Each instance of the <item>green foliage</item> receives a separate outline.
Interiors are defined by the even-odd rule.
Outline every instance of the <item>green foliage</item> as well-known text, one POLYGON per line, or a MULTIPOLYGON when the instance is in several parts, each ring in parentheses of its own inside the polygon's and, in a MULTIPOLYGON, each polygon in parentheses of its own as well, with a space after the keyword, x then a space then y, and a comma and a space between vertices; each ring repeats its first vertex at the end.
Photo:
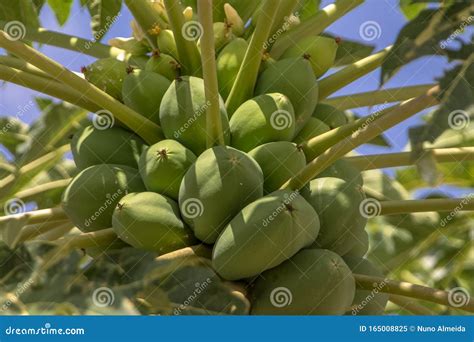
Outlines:
POLYGON ((86 5, 91 17, 91 26, 92 32, 96 40, 100 41, 104 36, 110 28, 118 19, 121 15, 120 11, 122 7, 122 0, 91 0, 85 2, 85 7, 86 5))
POLYGON ((73 4, 73 0, 47 0, 48 4, 55 14, 58 22, 61 26, 63 26, 69 18, 71 10, 73 4))

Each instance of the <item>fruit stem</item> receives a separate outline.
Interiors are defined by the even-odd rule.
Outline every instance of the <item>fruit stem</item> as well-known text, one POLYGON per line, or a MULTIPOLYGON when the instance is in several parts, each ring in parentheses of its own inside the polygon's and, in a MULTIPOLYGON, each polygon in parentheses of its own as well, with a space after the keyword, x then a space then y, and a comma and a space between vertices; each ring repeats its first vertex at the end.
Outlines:
POLYGON ((406 282, 400 282, 367 275, 357 274, 353 274, 356 281, 356 288, 371 291, 377 290, 380 292, 420 299, 458 309, 461 309, 470 312, 474 312, 474 299, 470 298, 466 298, 466 303, 461 306, 452 306, 451 301, 452 293, 445 291, 431 288, 406 282))
MULTIPOLYGON (((104 58, 111 57, 116 58, 125 54, 124 50, 100 43, 96 41, 92 41, 70 35, 48 30, 41 27, 37 28, 31 27, 26 27, 23 31, 25 40, 37 42, 43 44, 59 47, 94 57, 99 58, 104 58)), ((7 22, 0 20, 0 27, 4 27, 7 22)))
POLYGON ((335 4, 331 4, 325 7, 303 22, 280 36, 272 47, 271 54, 274 59, 279 59, 284 52, 297 41, 307 36, 315 36, 320 34, 331 24, 364 2, 364 0, 338 0, 335 4))
POLYGON ((72 236, 67 236, 59 239, 54 242, 62 248, 64 247, 68 250, 80 248, 88 248, 107 245, 113 242, 118 238, 116 234, 112 228, 108 228, 92 232, 84 233, 78 235, 72 236))
MULTIPOLYGON (((413 165, 417 162, 413 158, 412 152, 401 152, 399 153, 380 154, 357 156, 351 156, 343 158, 345 160, 353 164, 357 168, 363 171, 368 170, 413 165)), ((427 149, 425 152, 430 153, 438 163, 462 162, 465 161, 474 161, 474 147, 462 147, 460 148, 427 149)))
POLYGON ((13 41, 9 39, 5 32, 0 30, 0 47, 4 48, 25 61, 34 65, 61 82, 71 87, 78 92, 82 94, 97 105, 111 112, 119 120, 133 131, 139 135, 150 144, 152 144, 164 138, 160 127, 123 104, 58 63, 31 47, 19 41, 13 41))
POLYGON ((201 30, 197 25, 197 23, 192 21, 186 23, 183 12, 183 8, 179 2, 174 0, 164 0, 164 3, 169 20, 170 25, 173 31, 179 57, 179 61, 188 75, 201 76, 202 72, 199 51, 195 40, 191 39, 192 37, 185 38, 185 34, 186 28, 188 28, 202 34, 201 30), (184 26, 185 24, 190 26, 184 26))
POLYGON ((251 38, 244 58, 226 103, 226 107, 228 111, 230 117, 240 105, 247 100, 252 97, 264 51, 264 46, 267 41, 279 6, 275 6, 275 2, 271 0, 265 0, 262 10, 262 14, 258 18, 256 28, 251 38))
POLYGON ((202 66, 206 100, 206 123, 207 149, 217 145, 224 145, 224 141, 222 123, 220 113, 220 102, 216 68, 215 49, 215 45, 213 27, 213 17, 212 0, 198 0, 198 10, 199 20, 203 28, 201 40, 201 54, 202 66))
POLYGON ((428 84, 424 85, 420 85, 395 88, 372 91, 355 94, 341 96, 324 99, 322 103, 330 105, 341 110, 371 106, 379 104, 403 101, 419 96, 427 92, 426 91, 435 86, 435 84, 428 84))
POLYGON ((48 78, 24 71, 15 69, 11 67, 0 65, 0 79, 9 82, 40 92, 78 106, 92 112, 99 111, 100 107, 84 98, 81 94, 69 87, 50 78, 48 78))
POLYGON ((165 28, 166 24, 154 8, 150 4, 147 0, 125 0, 126 5, 129 9, 136 21, 143 31, 152 48, 157 48, 157 41, 156 36, 151 35, 151 30, 157 26, 161 28, 165 28))
POLYGON ((389 301, 390 301, 400 307, 400 308, 410 312, 411 313, 417 315, 436 315, 436 313, 428 308, 417 303, 410 299, 403 296, 395 295, 390 295, 389 297, 389 301))
POLYGON ((295 190, 301 188, 312 179, 336 161, 355 148, 371 140, 385 131, 414 115, 420 111, 435 105, 438 103, 436 96, 439 92, 439 87, 436 86, 423 95, 393 107, 381 117, 358 130, 348 137, 334 145, 313 160, 296 175, 286 182, 281 188, 285 189, 289 188, 295 190))
POLYGON ((171 261, 184 258, 196 256, 194 257, 202 257, 207 259, 211 259, 212 249, 205 245, 200 244, 196 245, 187 247, 164 254, 156 258, 156 261, 171 261))
POLYGON ((60 147, 55 150, 40 157, 23 166, 12 174, 5 177, 0 180, 0 201, 17 191, 23 186, 27 184, 32 178, 42 171, 56 164, 63 156, 66 152, 70 151, 70 145, 68 144, 60 147))
POLYGON ((55 221, 53 222, 49 222, 37 224, 29 225, 26 226, 22 229, 18 239, 18 243, 24 242, 30 240, 50 231, 58 229, 66 232, 70 230, 74 227, 73 223, 69 221, 55 221))
POLYGON ((412 200, 399 200, 383 201, 379 202, 381 207, 379 215, 381 216, 386 215, 393 215, 423 212, 450 212, 455 213, 459 211, 474 211, 474 193, 464 198, 448 198, 434 199, 412 200))
POLYGON ((53 190, 60 190, 65 188, 70 182, 72 178, 62 179, 49 182, 32 187, 22 191, 17 192, 13 197, 24 200, 28 200, 31 197, 53 190))
POLYGON ((319 100, 323 100, 333 93, 372 71, 381 66, 385 58, 388 54, 392 47, 390 46, 383 50, 364 58, 345 67, 331 75, 319 81, 319 100))
POLYGON ((58 208, 43 209, 39 210, 22 213, 14 214, 0 217, 0 225, 16 220, 26 220, 25 225, 37 224, 56 221, 61 221, 68 220, 67 216, 63 209, 58 207, 58 208))

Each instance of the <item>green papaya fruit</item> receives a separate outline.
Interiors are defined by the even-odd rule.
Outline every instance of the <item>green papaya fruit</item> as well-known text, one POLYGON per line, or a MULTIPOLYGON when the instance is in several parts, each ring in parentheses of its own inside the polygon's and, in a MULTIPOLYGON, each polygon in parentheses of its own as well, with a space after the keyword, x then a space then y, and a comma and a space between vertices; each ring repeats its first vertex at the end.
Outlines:
POLYGON ((160 194, 152 192, 143 192, 139 193, 130 193, 123 197, 117 205, 113 213, 112 220, 112 228, 121 239, 136 248, 158 252, 164 254, 190 245, 196 242, 191 231, 184 223, 180 217, 178 204, 173 200, 160 194))
POLYGON ((86 80, 97 87, 116 99, 122 101, 122 85, 127 73, 127 64, 114 58, 104 58, 96 61, 87 67, 83 67, 82 70, 86 80))
POLYGON ((144 183, 148 190, 162 194, 176 200, 178 199, 180 184, 186 172, 189 168, 196 160, 196 156, 188 149, 175 140, 163 140, 151 146, 145 151, 142 154, 139 161, 139 170, 144 183))
POLYGON ((295 144, 290 142, 283 141, 279 142, 272 142, 261 145, 251 150, 248 154, 257 161, 261 168, 264 176, 264 193, 270 193, 279 189, 288 179, 297 174, 300 170, 306 166, 306 160, 303 151, 295 144))
POLYGON ((296 57, 304 55, 308 58, 315 76, 318 78, 327 72, 334 64, 338 47, 337 39, 319 36, 309 36, 298 41, 285 51, 281 58, 287 58, 296 57))
POLYGON ((229 42, 236 38, 233 32, 233 30, 231 26, 226 23, 222 22, 214 22, 213 26, 214 34, 215 49, 218 54, 229 42))
POLYGON ((245 23, 236 10, 231 4, 226 3, 223 7, 224 7, 225 16, 226 18, 225 22, 231 27, 234 34, 239 37, 243 35, 245 28, 245 23))
POLYGON ((300 131, 296 137, 294 137, 293 141, 298 144, 300 144, 309 141, 310 139, 320 135, 326 132, 330 131, 330 127, 320 120, 315 118, 311 117, 300 131))
POLYGON ((123 84, 122 94, 124 103, 129 107, 156 123, 159 124, 159 110, 162 99, 165 93, 171 84, 171 82, 165 77, 151 71, 137 70, 132 70, 126 77, 123 84))
POLYGON ((345 160, 339 159, 315 177, 316 178, 321 178, 330 177, 339 178, 345 181, 349 184, 362 187, 364 183, 361 171, 353 166, 351 163, 345 160))
POLYGON ((121 198, 130 192, 146 191, 137 169, 128 166, 108 164, 101 164, 88 167, 76 175, 64 191, 61 204, 64 210, 76 227, 85 232, 94 231, 111 227, 113 210, 121 198))
POLYGON ((318 215, 308 202, 297 192, 287 190, 278 190, 249 204, 229 222, 217 240, 213 248, 212 261, 213 267, 219 275, 225 279, 234 280, 256 276, 266 270, 277 266, 295 254, 300 250, 313 244, 319 232, 319 222, 318 215))
POLYGON ((340 256, 328 250, 320 249, 303 249, 291 258, 280 265, 265 272, 256 280, 251 295, 252 308, 251 315, 343 315, 351 305, 355 292, 355 281, 351 271, 340 256))
POLYGON ((369 236, 366 230, 363 230, 358 233, 354 235, 354 238, 355 242, 352 248, 343 256, 344 258, 349 257, 357 257, 361 258, 365 256, 367 253, 369 249, 369 236))
POLYGON ((173 31, 168 29, 164 29, 166 30, 160 30, 158 34, 157 35, 157 44, 160 51, 162 53, 173 57, 174 59, 179 60, 179 57, 173 31))
POLYGON ((246 40, 241 38, 236 38, 223 48, 217 58, 216 65, 219 90, 220 95, 226 100, 230 93, 242 63, 248 47, 248 44, 246 40))
POLYGON ((341 255, 347 253, 355 244, 355 236, 359 234, 363 231, 367 222, 367 218, 362 215, 360 210, 361 202, 366 198, 360 187, 354 184, 350 184, 341 179, 328 177, 315 179, 310 182, 309 193, 306 198, 319 215, 321 224, 321 230, 319 235, 315 242, 314 246, 318 248, 323 248, 331 250, 341 255))
MULTIPOLYGON (((383 315, 389 296, 388 294, 380 292, 376 287, 373 291, 356 289, 353 302, 351 306, 351 310, 347 312, 347 315, 383 315)), ((353 273, 384 278, 384 274, 381 270, 368 260, 364 258, 344 256, 343 258, 353 273)))
POLYGON ((231 145, 241 150, 246 152, 264 143, 275 141, 290 141, 294 134, 295 128, 295 117, 293 107, 288 98, 281 94, 275 93, 258 96, 245 102, 239 106, 232 116, 229 123, 231 135, 231 145))
POLYGON ((294 108, 296 120, 296 134, 301 130, 311 116, 318 101, 318 84, 315 78, 309 61, 301 56, 297 58, 289 58, 280 60, 274 63, 269 64, 265 70, 260 75, 257 81, 255 92, 256 95, 260 95, 273 92, 281 93, 288 97, 294 108))
POLYGON ((312 115, 312 117, 320 120, 330 127, 332 129, 342 126, 349 123, 349 121, 344 111, 338 109, 326 104, 319 103, 316 107, 312 115))
POLYGON ((245 206, 263 195, 263 174, 258 164, 246 154, 233 148, 225 146, 218 146, 207 150, 200 155, 192 166, 188 169, 181 183, 179 194, 179 205, 184 220, 193 230, 196 237, 202 241, 209 243, 214 243, 219 234, 231 219, 245 206))
POLYGON ((119 127, 111 127, 103 130, 98 129, 91 125, 83 128, 74 134, 71 143, 71 149, 74 161, 77 167, 81 170, 93 165, 102 164, 113 164, 124 165, 137 168, 137 164, 141 154, 146 146, 144 141, 138 136, 131 132, 119 127))
MULTIPOLYGON (((199 78, 184 76, 173 81, 164 96, 160 108, 160 121, 164 134, 167 139, 173 139, 178 141, 191 150, 194 154, 199 155, 206 149, 207 140, 206 127, 206 111, 210 103, 206 100, 203 80, 199 78)), ((220 99, 220 113, 225 143, 228 144, 230 140, 229 124, 226 110, 222 99, 220 99)))
POLYGON ((161 75, 165 77, 171 81, 175 80, 179 74, 179 65, 174 58, 169 55, 162 53, 158 52, 154 52, 148 61, 145 66, 145 71, 153 72, 161 75))
POLYGON ((129 67, 129 68, 138 69, 144 70, 149 59, 150 58, 146 55, 137 55, 127 54, 125 57, 125 61, 129 67))

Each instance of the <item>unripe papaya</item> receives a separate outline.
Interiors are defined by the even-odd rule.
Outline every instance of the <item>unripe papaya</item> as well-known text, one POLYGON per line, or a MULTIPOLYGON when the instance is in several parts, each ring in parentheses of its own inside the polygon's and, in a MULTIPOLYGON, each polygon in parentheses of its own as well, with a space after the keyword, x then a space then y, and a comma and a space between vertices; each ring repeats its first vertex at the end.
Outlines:
POLYGON ((329 105, 320 103, 316 107, 311 117, 318 119, 322 121, 332 129, 336 128, 349 123, 348 119, 344 111, 340 110, 329 105))
POLYGON ((186 172, 189 168, 196 160, 196 156, 188 149, 175 140, 163 140, 151 146, 145 151, 142 154, 139 161, 139 168, 141 176, 145 185, 148 190, 162 194, 176 200, 178 199, 180 184, 186 172))
POLYGON ((179 73, 179 65, 174 58, 169 55, 162 53, 154 52, 146 64, 145 69, 147 71, 153 72, 161 75, 165 77, 171 81, 175 80, 179 73))
POLYGON ((263 273, 256 281, 251 296, 252 307, 251 315, 343 315, 353 302, 355 290, 355 281, 349 268, 340 256, 328 250, 320 249, 303 249, 291 258, 280 265, 263 273))
POLYGON ((278 190, 249 204, 229 222, 215 243, 212 256, 213 267, 219 275, 225 279, 234 280, 252 277, 257 275, 266 270, 277 266, 295 254, 300 250, 313 244, 319 232, 319 222, 318 215, 308 202, 297 192, 286 190, 278 190))
POLYGON ((334 64, 338 47, 337 39, 319 36, 310 36, 301 39, 285 51, 281 58, 287 58, 296 57, 304 55, 307 56, 313 70, 315 76, 318 78, 327 72, 334 64))
POLYGON ((225 146, 218 146, 207 150, 200 155, 192 166, 187 171, 180 186, 179 197, 180 209, 184 220, 193 230, 197 238, 207 243, 213 243, 226 225, 241 209, 263 195, 263 174, 258 164, 246 154, 233 148, 225 146))
POLYGON ((354 236, 354 238, 355 242, 352 248, 343 256, 344 258, 349 257, 356 257, 360 258, 364 257, 367 253, 369 249, 369 238, 368 234, 366 230, 364 230, 354 236))
POLYGON ((293 140, 295 143, 300 144, 308 141, 313 138, 322 134, 329 131, 331 129, 325 123, 318 119, 311 117, 304 126, 298 134, 293 140))
POLYGON ((251 150, 248 154, 255 159, 260 166, 264 176, 264 193, 270 193, 277 190, 289 179, 306 166, 306 160, 303 151, 295 144, 290 142, 283 141, 279 142, 272 142, 261 145, 251 150))
POLYGON ((255 94, 258 95, 275 92, 283 94, 288 97, 294 108, 296 120, 296 134, 301 130, 311 116, 318 101, 318 85, 311 68, 310 62, 306 59, 302 57, 290 58, 280 60, 274 63, 269 64, 265 70, 260 75, 256 85, 255 94))
POLYGON ((290 141, 294 134, 295 130, 295 117, 293 107, 288 98, 281 94, 275 93, 258 96, 245 102, 239 106, 232 116, 229 123, 231 134, 231 145, 246 152, 264 143, 275 141, 290 141))
MULTIPOLYGON (((206 111, 210 103, 206 100, 203 80, 199 78, 185 76, 175 80, 168 89, 163 98, 160 108, 160 121, 164 134, 167 139, 175 139, 191 150, 194 154, 199 155, 206 149, 207 140, 206 127, 206 111)), ((229 126, 226 109, 222 99, 220 99, 220 114, 225 143, 229 144, 230 136, 229 126)))
POLYGON ((83 67, 82 70, 87 81, 94 85, 108 94, 118 100, 122 100, 122 85, 127 73, 127 66, 125 63, 114 58, 104 58, 96 61, 87 67, 83 67))
POLYGON ((137 168, 137 164, 141 154, 146 146, 144 141, 138 136, 131 132, 119 127, 112 127, 104 130, 98 129, 91 125, 84 128, 76 132, 73 137, 71 143, 71 149, 74 161, 77 167, 82 170, 90 166, 100 164, 113 164, 124 165, 137 168))
POLYGON ((216 22, 213 24, 214 36, 215 48, 217 53, 219 53, 223 47, 224 47, 236 37, 233 33, 232 27, 226 23, 222 22, 216 22))
POLYGON ((117 205, 113 213, 112 220, 112 226, 117 235, 124 241, 136 248, 158 252, 161 254, 167 253, 190 245, 196 242, 191 231, 180 218, 178 203, 167 197, 153 192, 142 192, 140 193, 131 193, 123 197, 117 205))
POLYGON ((224 10, 226 18, 226 23, 227 21, 228 25, 232 27, 232 30, 234 34, 240 37, 244 33, 245 25, 244 21, 242 19, 239 14, 234 7, 230 4, 226 3, 225 5, 224 3, 224 10))
MULTIPOLYGON (((388 294, 373 290, 372 291, 356 289, 354 299, 350 311, 347 312, 347 315, 383 315, 389 296, 388 294)), ((344 260, 353 273, 383 278, 384 276, 383 272, 366 258, 344 256, 344 260)))
POLYGON ((362 187, 364 183, 363 182, 361 171, 353 166, 350 162, 340 159, 339 159, 315 177, 316 178, 321 178, 330 177, 339 178, 347 182, 348 184, 362 187))
POLYGON ((178 55, 176 43, 174 38, 174 34, 172 30, 166 29, 164 30, 160 30, 157 36, 157 44, 159 49, 161 53, 172 56, 173 58, 177 60, 179 59, 179 55, 178 55))
POLYGON ((219 54, 216 63, 219 91, 220 95, 226 100, 230 93, 242 63, 248 47, 248 44, 246 40, 241 38, 236 38, 223 48, 219 54))
POLYGON ((88 167, 75 176, 64 192, 62 198, 62 206, 64 210, 76 227, 85 232, 94 231, 111 227, 113 210, 121 198, 130 192, 135 192, 146 191, 137 169, 121 165, 105 164, 101 164, 88 167))
POLYGON ((360 234, 364 229, 368 219, 360 213, 360 204, 366 197, 358 185, 350 184, 341 179, 328 177, 315 179, 310 182, 309 195, 305 195, 307 200, 313 207, 319 215, 321 223, 321 231, 314 245, 315 247, 329 249, 341 255, 345 254, 354 246, 355 242, 354 236, 360 234))
POLYGON ((151 71, 137 70, 132 70, 124 80, 122 92, 123 100, 126 105, 149 119, 153 122, 159 124, 159 110, 163 96, 171 84, 171 82, 165 77, 151 71))
POLYGON ((144 70, 149 59, 150 58, 146 55, 135 55, 127 54, 125 57, 125 62, 127 63, 128 67, 127 69, 133 68, 134 69, 140 69, 144 70))

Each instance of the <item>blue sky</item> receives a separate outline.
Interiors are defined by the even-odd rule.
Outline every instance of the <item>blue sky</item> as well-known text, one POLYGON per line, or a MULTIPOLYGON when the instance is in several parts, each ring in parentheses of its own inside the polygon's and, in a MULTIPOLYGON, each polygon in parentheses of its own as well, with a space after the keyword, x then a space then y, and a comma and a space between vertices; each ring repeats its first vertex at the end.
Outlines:
MULTIPOLYGON (((359 32, 360 26, 369 21, 375 23, 380 27, 375 38, 368 43, 375 45, 377 50, 383 49, 394 42, 400 30, 406 22, 405 18, 398 8, 398 0, 367 0, 363 5, 358 7, 339 21, 330 26, 328 31, 345 38, 363 41, 359 32)), ((384 87, 393 87, 434 82, 436 77, 443 75, 443 70, 449 66, 446 60, 441 57, 427 57, 416 61, 406 66, 392 79, 384 87)), ((88 12, 80 7, 76 0, 69 20, 64 27, 60 27, 49 7, 45 6, 41 13, 42 27, 88 38, 93 38, 89 26, 90 18, 88 12)), ((30 101, 38 93, 7 83, 0 91, 0 115, 14 115, 30 101)), ((400 151, 406 148, 407 140, 407 127, 421 123, 420 114, 385 133, 394 148, 390 149, 377 147, 365 147, 358 151, 364 153, 386 153, 392 151, 400 151)), ((80 67, 93 62, 93 58, 65 50, 48 46, 42 46, 38 49, 45 54, 75 71, 79 71, 80 67)), ((373 90, 379 88, 380 71, 377 70, 353 83, 334 95, 340 95, 373 90)), ((129 23, 132 17, 125 6, 120 17, 105 37, 104 41, 117 36, 126 37, 130 35, 129 23)), ((37 117, 38 113, 37 109, 31 109, 21 118, 28 123, 37 117)), ((365 116, 369 112, 366 107, 354 111, 365 116)), ((322 1, 323 5, 333 2, 331 1, 322 1)), ((453 189, 446 187, 441 189, 452 191, 453 189)), ((460 191, 453 191, 459 195, 460 191)), ((470 191, 466 188, 463 192, 470 191)))

